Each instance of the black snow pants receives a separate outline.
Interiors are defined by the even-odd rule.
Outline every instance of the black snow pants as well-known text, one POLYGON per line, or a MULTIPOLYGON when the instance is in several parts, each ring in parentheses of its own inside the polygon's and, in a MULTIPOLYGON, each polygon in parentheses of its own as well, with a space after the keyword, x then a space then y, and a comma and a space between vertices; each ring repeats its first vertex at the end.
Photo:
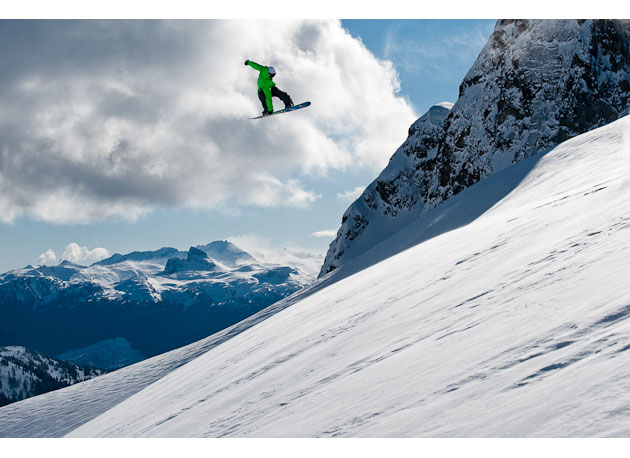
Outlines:
MULTIPOLYGON (((272 97, 277 97, 281 99, 285 106, 285 108, 293 105, 292 99, 288 94, 280 90, 275 86, 270 89, 271 91, 272 97)), ((263 90, 259 88, 258 96, 265 111, 269 112, 266 102, 266 98, 263 90)))

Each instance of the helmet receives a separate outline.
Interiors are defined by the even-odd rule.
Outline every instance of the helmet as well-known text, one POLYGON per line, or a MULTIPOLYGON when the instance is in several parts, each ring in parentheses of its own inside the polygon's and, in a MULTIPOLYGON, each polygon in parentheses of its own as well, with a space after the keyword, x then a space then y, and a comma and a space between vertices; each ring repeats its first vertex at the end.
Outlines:
POLYGON ((272 76, 276 74, 276 72, 274 68, 275 67, 270 66, 269 68, 268 66, 268 71, 270 76, 272 76))

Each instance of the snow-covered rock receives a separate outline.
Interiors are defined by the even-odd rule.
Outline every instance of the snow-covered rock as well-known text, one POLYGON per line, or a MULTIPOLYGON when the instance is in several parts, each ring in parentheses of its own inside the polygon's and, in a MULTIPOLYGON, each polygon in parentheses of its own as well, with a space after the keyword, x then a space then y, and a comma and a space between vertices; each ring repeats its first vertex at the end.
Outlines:
POLYGON ((227 241, 218 241, 192 248, 186 252, 171 248, 113 256, 90 266, 78 266, 65 261, 57 266, 30 266, 0 275, 0 344, 21 344, 50 354, 79 357, 81 362, 104 368, 120 367, 121 362, 130 363, 192 342, 226 327, 297 291, 312 282, 322 261, 321 257, 296 255, 283 264, 269 259, 260 260, 227 241), (129 348, 120 347, 123 340, 129 348))
POLYGON ((206 253, 211 258, 217 260, 223 264, 230 267, 246 264, 251 264, 257 262, 256 258, 250 254, 242 250, 232 243, 228 241, 215 241, 208 244, 197 246, 196 248, 206 253))
POLYGON ((617 20, 503 20, 497 22, 494 32, 461 84, 457 101, 448 112, 445 103, 434 107, 409 128, 409 137, 394 154, 385 170, 346 211, 336 238, 330 246, 320 275, 328 273, 396 232, 421 215, 475 183, 514 163, 551 148, 567 139, 614 121, 627 112, 630 105, 630 22, 617 20))
POLYGON ((223 272, 228 271, 216 262, 203 251, 195 247, 191 247, 185 260, 177 258, 169 259, 165 267, 163 274, 166 275, 172 275, 181 272, 189 272, 196 271, 203 272, 207 271, 212 272, 223 272))
POLYGON ((551 151, 527 158, 474 185, 426 213, 398 233, 302 291, 211 337, 94 379, 1 408, 0 436, 19 437, 57 436, 262 437, 352 436, 357 437, 585 437, 630 435, 630 303, 630 208, 627 201, 630 188, 630 116, 565 142, 551 151), (358 263, 353 275, 338 278, 358 263))
POLYGON ((169 259, 185 257, 185 253, 170 247, 164 247, 155 251, 148 251, 142 252, 136 251, 125 255, 117 254, 94 264, 96 265, 108 265, 119 264, 126 261, 151 261, 164 262, 169 259))

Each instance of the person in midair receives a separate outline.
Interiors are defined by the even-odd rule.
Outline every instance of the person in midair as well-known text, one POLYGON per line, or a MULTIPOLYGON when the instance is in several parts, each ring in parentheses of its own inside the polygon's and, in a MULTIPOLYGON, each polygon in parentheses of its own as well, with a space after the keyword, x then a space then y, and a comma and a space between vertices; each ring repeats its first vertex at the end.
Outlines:
POLYGON ((270 66, 263 66, 247 59, 244 64, 250 66, 259 72, 259 76, 257 81, 258 87, 258 96, 263 107, 262 115, 267 115, 272 114, 274 110, 273 107, 272 97, 277 97, 281 99, 286 108, 292 107, 294 105, 290 96, 277 88, 273 79, 276 74, 274 67, 270 66))

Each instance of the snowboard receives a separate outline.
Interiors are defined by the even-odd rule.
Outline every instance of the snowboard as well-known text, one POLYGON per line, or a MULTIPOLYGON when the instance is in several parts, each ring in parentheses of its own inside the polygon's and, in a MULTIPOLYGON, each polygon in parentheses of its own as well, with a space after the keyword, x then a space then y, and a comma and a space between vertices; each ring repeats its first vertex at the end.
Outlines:
POLYGON ((279 114, 293 111, 310 106, 311 102, 308 101, 303 103, 296 105, 291 106, 293 107, 286 108, 279 110, 277 110, 272 113, 268 115, 262 115, 249 119, 257 119, 264 118, 275 115, 279 114))

